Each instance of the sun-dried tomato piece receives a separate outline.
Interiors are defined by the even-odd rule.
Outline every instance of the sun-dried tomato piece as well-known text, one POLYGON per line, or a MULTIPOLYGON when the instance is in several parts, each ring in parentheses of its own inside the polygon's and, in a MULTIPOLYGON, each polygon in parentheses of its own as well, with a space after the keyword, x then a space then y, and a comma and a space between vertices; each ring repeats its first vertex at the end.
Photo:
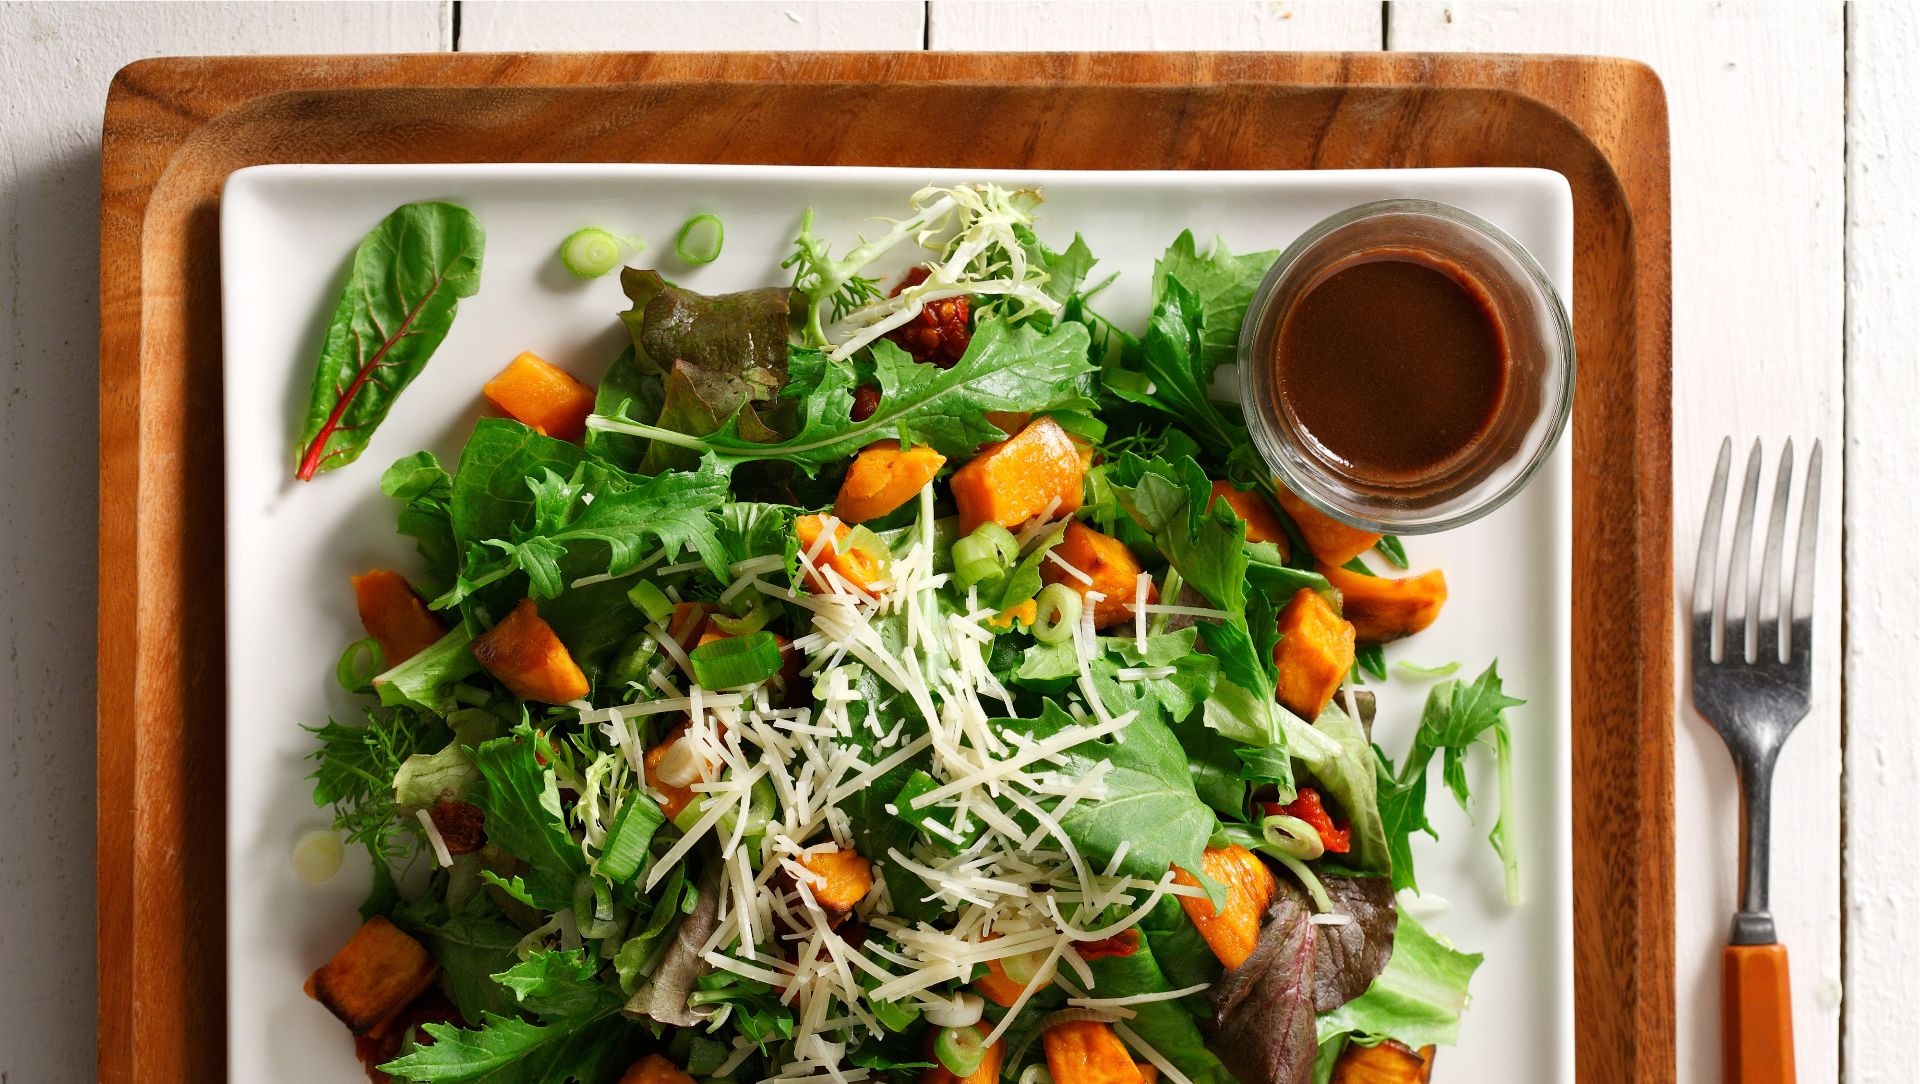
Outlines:
POLYGON ((1325 809, 1317 791, 1310 787, 1301 787, 1294 801, 1283 806, 1277 803, 1261 803, 1270 815, 1283 815, 1295 817, 1313 826, 1320 836, 1324 847, 1330 853, 1348 853, 1351 847, 1351 831, 1349 826, 1337 826, 1325 809))
POLYGON ((1128 929, 1110 937, 1090 942, 1076 943, 1072 948, 1083 961, 1090 961, 1107 957, 1130 957, 1138 951, 1140 940, 1138 930, 1128 929))
POLYGON ((451 856, 476 852, 486 841, 483 812, 473 804, 450 799, 438 802, 428 811, 451 856))
POLYGON ((867 420, 874 414, 881 402, 881 393, 877 386, 864 384, 854 388, 852 407, 850 413, 851 421, 862 422, 867 420))
MULTIPOLYGON (((927 302, 912 321, 888 333, 887 337, 909 353, 917 362, 933 364, 941 368, 951 368, 965 352, 971 337, 971 302, 969 297, 961 296, 927 302)), ((910 270, 900 284, 893 289, 890 296, 895 296, 908 287, 922 282, 928 276, 925 268, 917 267, 910 270)))

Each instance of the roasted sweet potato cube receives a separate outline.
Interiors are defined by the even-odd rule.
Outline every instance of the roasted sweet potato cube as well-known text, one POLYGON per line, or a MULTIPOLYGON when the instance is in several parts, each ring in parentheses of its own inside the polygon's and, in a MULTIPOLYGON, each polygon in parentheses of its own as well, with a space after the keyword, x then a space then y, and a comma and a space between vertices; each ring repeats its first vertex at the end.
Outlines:
MULTIPOLYGON (((1143 568, 1123 542, 1085 526, 1076 520, 1069 523, 1061 540, 1050 553, 1088 578, 1083 580, 1051 560, 1041 564, 1042 577, 1046 582, 1063 584, 1085 597, 1096 592, 1102 596, 1094 606, 1094 622, 1097 628, 1104 628, 1133 619, 1137 577, 1143 568)), ((1150 605, 1158 602, 1157 588, 1149 582, 1145 599, 1150 605)))
POLYGON ((884 440, 870 444, 855 457, 839 489, 833 511, 835 516, 847 523, 859 524, 887 515, 914 498, 938 473, 946 461, 945 457, 926 445, 902 449, 897 440, 884 440))
POLYGON ((403 575, 391 570, 376 569, 351 577, 360 619, 367 633, 379 643, 386 667, 395 667, 431 646, 445 634, 446 628, 441 620, 413 590, 403 575))
POLYGON ((1343 568, 1322 564, 1318 569, 1342 595, 1342 614, 1353 625, 1358 642, 1369 644, 1383 643, 1408 636, 1423 630, 1437 619, 1449 594, 1444 575, 1439 569, 1413 576, 1396 578, 1369 576, 1343 568))
POLYGON ((695 1079, 658 1053, 652 1053, 631 1064, 620 1078, 618 1084, 696 1084, 695 1079))
MULTIPOLYGON (((1180 896, 1180 905, 1220 962, 1229 969, 1239 966, 1251 955, 1259 939, 1260 924, 1277 887, 1271 872, 1257 855, 1238 844, 1223 848, 1208 848, 1203 854, 1203 869, 1208 877, 1225 885, 1228 891, 1223 905, 1217 912, 1207 896, 1180 896)), ((1198 879, 1177 866, 1173 868, 1174 882, 1192 887, 1201 887, 1198 879)))
POLYGON ((539 616, 533 599, 523 599, 508 616, 473 641, 470 650, 480 665, 522 699, 558 705, 583 698, 589 693, 589 682, 553 629, 539 616))
POLYGON ((342 949, 307 979, 306 991, 357 1034, 369 1032, 401 1011, 435 984, 441 972, 424 947, 381 915, 367 920, 342 949))
POLYGON ((1309 722, 1320 715, 1349 673, 1355 661, 1355 632, 1352 624, 1341 618, 1317 591, 1302 588, 1282 610, 1278 619, 1280 638, 1273 653, 1278 667, 1277 698, 1280 703, 1309 722))
POLYGON ((1417 1052, 1392 1039, 1371 1047, 1349 1044, 1337 1061, 1331 1077, 1331 1084, 1427 1084, 1431 1075, 1435 1049, 1431 1044, 1417 1052))
POLYGON ((1044 416, 1034 419, 1009 439, 988 445, 949 479, 964 534, 989 521, 1015 529, 1053 506, 1056 515, 1070 513, 1081 507, 1088 458, 1087 449, 1068 435, 1053 419, 1044 416))
POLYGON ((1383 536, 1355 528, 1336 520, 1308 504, 1282 485, 1278 487, 1277 500, 1298 528, 1308 547, 1319 561, 1332 565, 1341 565, 1373 547, 1383 536))
POLYGON ((1246 539, 1251 542, 1273 542, 1284 560, 1290 553, 1289 538, 1279 518, 1264 496, 1256 492, 1237 489, 1229 481, 1213 481, 1212 486, 1212 500, 1225 501, 1245 523, 1246 539))
POLYGON ((797 863, 815 877, 807 883, 815 899, 824 910, 835 912, 850 912, 874 886, 870 863, 855 851, 841 849, 812 852, 799 858, 797 863))
MULTIPOLYGON (((954 1074, 939 1063, 934 1051, 939 1029, 929 1027, 924 1033, 924 1052, 927 1060, 936 1063, 921 1073, 920 1084, 994 1084, 998 1081, 1005 1054, 1005 1039, 998 1040, 985 1049, 979 1066, 971 1073, 963 1077, 954 1074)), ((983 1037, 991 1033, 991 1026, 984 1022, 973 1025, 983 1037)))
POLYGON ((504 414, 557 439, 576 442, 584 435, 586 418, 593 412, 595 399, 594 390, 531 352, 522 352, 506 368, 483 387, 483 396, 504 414))
POLYGON ((1143 1084, 1143 1079, 1128 1050, 1109 1024, 1099 1021, 1080 1020, 1056 1024, 1045 1031, 1042 1037, 1049 1071, 1055 1084, 1143 1084))
POLYGON ((831 593, 834 589, 825 573, 830 569, 859 590, 869 592, 887 576, 886 555, 873 552, 853 539, 851 530, 835 517, 817 514, 799 516, 795 520, 795 532, 802 555, 810 555, 814 568, 806 573, 810 588, 816 593, 831 593), (822 536, 830 539, 822 544, 822 536))

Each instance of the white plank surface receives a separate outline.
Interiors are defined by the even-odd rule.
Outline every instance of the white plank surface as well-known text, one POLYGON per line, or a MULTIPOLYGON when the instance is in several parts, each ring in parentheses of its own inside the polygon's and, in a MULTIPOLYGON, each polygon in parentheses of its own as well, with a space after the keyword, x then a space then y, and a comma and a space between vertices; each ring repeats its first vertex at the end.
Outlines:
MULTIPOLYGON (((1903 1081, 1919 1002, 1920 936, 1914 928, 1920 837, 1909 827, 1920 762, 1911 714, 1920 576, 1902 553, 1920 525, 1920 448, 1909 423, 1920 387, 1914 355, 1911 194, 1920 182, 1920 119, 1908 73, 1920 49, 1920 18, 1900 4, 1855 5, 1847 43, 1839 5, 1392 3, 1387 33, 1392 48, 1612 53, 1651 62, 1668 87, 1674 135, 1676 577, 1684 586, 1717 438, 1828 440, 1818 701, 1780 766, 1775 908, 1793 955, 1802 1081, 1838 1078, 1841 974, 1870 994, 1846 1002, 1846 1080, 1903 1081), (1847 525, 1849 647, 1843 673, 1839 624, 1843 324, 1847 505, 1862 512, 1847 525), (1849 723, 1842 793, 1839 713, 1844 675, 1849 723), (1845 961, 1838 844, 1846 810, 1845 961)), ((93 903, 92 691, 98 131, 105 86, 116 68, 138 57, 171 53, 419 51, 453 47, 453 5, 436 0, 383 3, 0 4, 0 281, 7 301, 0 311, 0 460, 12 465, 0 483, 0 521, 0 611, 9 653, 0 670, 0 974, 32 979, 0 985, 0 1082, 62 1084, 92 1079, 91 921, 66 922, 58 939, 44 936, 46 915, 89 915, 93 903)), ((1382 6, 1347 0, 1050 3, 914 0, 606 3, 469 0, 460 7, 460 47, 468 50, 726 48, 1169 49, 1375 49, 1382 44, 1382 6)), ((1680 1080, 1717 1081, 1717 953, 1733 894, 1735 801, 1725 753, 1690 710, 1678 722, 1680 1080)))
POLYGON ((1850 6, 1849 49, 1847 396, 1847 602, 1846 913, 1847 977, 1844 1065, 1855 1084, 1892 1084, 1912 1078, 1912 1039, 1920 1011, 1920 904, 1915 895, 1920 843, 1911 818, 1920 784, 1920 748, 1912 718, 1920 697, 1920 571, 1909 556, 1920 518, 1913 487, 1920 476, 1920 444, 1913 425, 1920 384, 1915 345, 1915 302, 1920 290, 1911 255, 1916 236, 1913 196, 1920 188, 1920 100, 1914 95, 1912 65, 1920 53, 1920 11, 1913 6, 1876 4, 1850 6))
POLYGON ((926 8, 917 0, 781 0, 657 0, 653 2, 524 2, 520 0, 468 0, 460 5, 459 51, 842 50, 917 50, 922 46, 926 8))
MULTIPOLYGON (((1840 991, 1840 576, 1839 455, 1842 409, 1843 83, 1842 14, 1838 5, 1393 3, 1388 41, 1394 49, 1593 53, 1631 56, 1651 64, 1666 84, 1673 130, 1675 583, 1690 586, 1706 490, 1721 436, 1732 433, 1739 449, 1760 436, 1776 456, 1785 436, 1804 450, 1818 436, 1828 449, 1817 602, 1814 709, 1782 753, 1775 785, 1773 909, 1791 959, 1800 1082, 1814 1084, 1837 1080, 1840 991)), ((1675 700, 1684 707, 1675 726, 1679 1080, 1719 1081, 1719 953, 1736 894, 1737 800, 1730 763, 1717 735, 1692 710, 1682 665, 1675 700)), ((1761 485, 1771 487, 1772 458, 1761 485)))
POLYGON ((1381 48, 1381 5, 1350 0, 1308 0, 1304 2, 1258 3, 1242 0, 1192 0, 1176 3, 1135 0, 1101 3, 1051 0, 1035 3, 1015 3, 1002 0, 929 0, 927 47, 942 50, 1016 51, 1021 50, 1375 50, 1381 48))
POLYGON ((0 1080, 10 1084, 74 1084, 94 1078, 94 795, 95 501, 97 470, 97 311, 100 129, 107 85, 118 68, 138 58, 171 53, 434 51, 450 43, 450 10, 439 4, 132 5, 31 3, 0 5, 0 297, 0 463, 0 483, 0 622, 8 649, 0 668, 0 977, 0 1080))

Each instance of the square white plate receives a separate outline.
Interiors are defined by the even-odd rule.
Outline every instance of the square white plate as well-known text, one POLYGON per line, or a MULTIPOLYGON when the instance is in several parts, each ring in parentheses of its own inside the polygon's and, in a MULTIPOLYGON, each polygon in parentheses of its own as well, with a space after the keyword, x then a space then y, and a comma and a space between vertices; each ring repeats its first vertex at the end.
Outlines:
MULTIPOLYGON (((648 249, 633 260, 707 293, 780 284, 800 211, 816 208, 818 228, 845 248, 873 216, 899 215, 908 195, 924 183, 985 180, 1044 188, 1037 232, 1060 248, 1079 230, 1100 260, 1094 277, 1121 272, 1099 307, 1126 328, 1145 324, 1152 262, 1182 229, 1225 238, 1235 252, 1282 248, 1323 216, 1372 199, 1415 196, 1457 204, 1503 227, 1533 253, 1564 295, 1571 296, 1572 208, 1566 181, 1550 171, 1502 169, 1317 172, 1055 172, 641 165, 289 166, 245 168, 228 179, 222 203, 227 539, 229 1080, 343 1084, 364 1080, 345 1031, 300 985, 353 931, 369 875, 364 856, 351 853, 342 874, 318 888, 296 878, 289 859, 296 838, 330 820, 310 799, 307 726, 358 715, 332 678, 338 651, 361 635, 347 576, 374 566, 412 568, 418 560, 376 484, 387 463, 425 447, 451 466, 482 404, 479 387, 520 350, 532 350, 592 384, 625 342, 617 275, 580 284, 563 273, 554 255, 560 239, 588 224, 646 238, 648 249), (321 338, 357 240, 398 204, 421 199, 455 200, 473 210, 488 233, 480 293, 462 303, 452 332, 373 438, 363 460, 305 485, 293 480, 293 444, 321 338), (670 254, 677 227, 697 212, 718 213, 726 225, 725 253, 705 268, 679 266, 670 254)), ((1486 520, 1449 534, 1408 540, 1415 568, 1444 567, 1452 596, 1438 623, 1388 656, 1430 665, 1458 659, 1469 677, 1497 655, 1508 689, 1530 702, 1513 712, 1524 907, 1506 906, 1499 862, 1485 841, 1493 802, 1475 825, 1436 789, 1430 804, 1440 841, 1416 841, 1423 888, 1452 905, 1428 924, 1463 949, 1485 953, 1457 1048, 1440 1052, 1436 1080, 1526 1084, 1573 1079, 1570 842, 1570 438, 1525 493, 1486 520)), ((1396 678, 1382 689, 1377 738, 1396 756, 1405 750, 1428 684, 1396 678)), ((1474 794, 1495 795, 1490 763, 1480 763, 1474 794)))

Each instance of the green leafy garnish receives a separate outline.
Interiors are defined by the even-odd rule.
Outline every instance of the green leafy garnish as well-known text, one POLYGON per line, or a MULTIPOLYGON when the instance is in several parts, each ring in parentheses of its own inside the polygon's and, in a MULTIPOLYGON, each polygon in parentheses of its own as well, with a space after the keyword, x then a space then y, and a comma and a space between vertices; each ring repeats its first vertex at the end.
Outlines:
POLYGON ((298 478, 304 480, 355 461, 402 391, 421 370, 450 330, 459 300, 478 291, 485 234, 471 212, 450 203, 421 202, 399 206, 360 242, 321 349, 299 441, 298 478))

